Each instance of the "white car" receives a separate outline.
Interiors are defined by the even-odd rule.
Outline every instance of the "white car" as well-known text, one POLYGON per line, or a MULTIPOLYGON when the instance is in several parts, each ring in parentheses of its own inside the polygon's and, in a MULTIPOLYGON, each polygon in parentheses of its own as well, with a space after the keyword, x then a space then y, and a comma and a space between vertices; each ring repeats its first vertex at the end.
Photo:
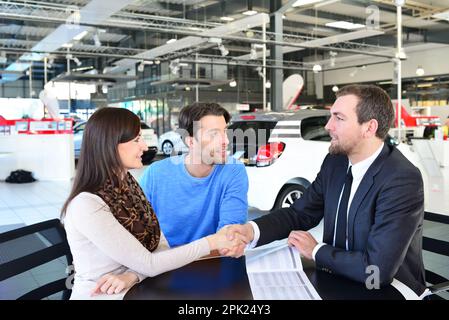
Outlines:
MULTIPOLYGON (((330 145, 330 136, 324 128, 330 116, 329 110, 299 110, 295 112, 250 113, 234 118, 230 128, 263 128, 270 129, 265 142, 260 137, 256 149, 256 155, 248 151, 248 144, 245 139, 244 149, 235 144, 231 145, 234 157, 239 158, 245 163, 249 181, 248 200, 249 206, 265 211, 279 208, 288 207, 303 194, 306 189, 316 178, 330 145)), ((389 136, 385 142, 395 144, 402 153, 423 173, 424 183, 426 183, 425 173, 417 155, 411 149, 409 145, 399 143, 389 136)))
POLYGON ((159 136, 159 149, 165 156, 176 155, 182 153, 188 152, 189 150, 182 140, 181 135, 175 130, 171 131, 169 131, 159 136))
MULTIPOLYGON (((157 134, 153 131, 155 130, 151 128, 145 123, 141 121, 141 128, 142 136, 148 147, 148 149, 143 155, 141 160, 145 163, 149 163, 155 156, 157 152, 158 148, 158 139, 157 134)), ((86 123, 87 122, 81 122, 74 126, 73 130, 74 132, 74 147, 75 159, 79 159, 82 142, 83 135, 86 123)))
MULTIPOLYGON (((295 112, 277 112, 245 114, 241 116, 241 120, 234 118, 230 128, 246 127, 269 130, 266 135, 267 142, 264 146, 263 135, 259 137, 256 147, 249 151, 251 143, 245 143, 243 158, 247 171, 249 182, 248 200, 249 206, 264 210, 290 206, 297 198, 301 197, 306 188, 314 181, 324 159, 328 152, 330 137, 324 128, 331 114, 326 110, 300 110, 295 112), (256 150, 256 155, 254 158, 254 150, 256 150)), ((242 150, 237 146, 232 145, 234 155, 242 150)))

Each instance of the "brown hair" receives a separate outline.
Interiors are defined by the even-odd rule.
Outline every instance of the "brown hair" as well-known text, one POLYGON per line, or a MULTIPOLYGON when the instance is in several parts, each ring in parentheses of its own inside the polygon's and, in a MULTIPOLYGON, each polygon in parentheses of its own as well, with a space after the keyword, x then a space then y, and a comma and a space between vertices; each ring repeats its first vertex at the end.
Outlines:
POLYGON ((394 109, 390 98, 386 92, 380 87, 373 85, 347 85, 340 89, 336 94, 337 98, 346 95, 354 95, 359 99, 356 108, 356 112, 359 124, 361 124, 373 119, 377 120, 378 124, 378 128, 376 132, 376 136, 381 139, 385 139, 391 126, 393 126, 395 115, 394 109))
MULTIPOLYGON (((193 137, 196 132, 193 132, 193 125, 195 121, 200 121, 200 119, 208 115, 221 116, 225 118, 227 124, 230 120, 231 116, 227 110, 216 103, 204 103, 196 102, 181 109, 178 120, 179 124, 179 129, 186 131, 185 133, 192 137, 193 137)), ((183 134, 183 141, 185 137, 185 134, 183 134)))
POLYGON ((68 205, 77 195, 83 192, 89 192, 94 193, 105 184, 108 178, 114 186, 121 186, 122 180, 119 178, 125 170, 119 156, 118 149, 118 144, 127 142, 137 137, 140 131, 140 121, 139 117, 127 109, 107 107, 96 110, 87 122, 83 135, 83 142, 81 148, 76 174, 71 192, 68 198, 64 204, 61 213, 61 219, 65 216, 68 205))

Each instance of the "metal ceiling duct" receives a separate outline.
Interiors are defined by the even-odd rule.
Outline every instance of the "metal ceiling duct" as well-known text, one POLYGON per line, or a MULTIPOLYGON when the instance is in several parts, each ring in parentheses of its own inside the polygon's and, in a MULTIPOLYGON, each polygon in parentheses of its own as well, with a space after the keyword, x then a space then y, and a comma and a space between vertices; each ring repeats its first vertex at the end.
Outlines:
MULTIPOLYGON (((102 0, 93 0, 77 12, 74 12, 68 19, 73 16, 75 24, 62 24, 33 47, 31 51, 42 52, 51 52, 56 50, 64 44, 69 42, 83 31, 89 31, 93 29, 93 27, 88 27, 82 24, 98 24, 128 5, 134 2, 134 0, 106 1, 102 0)), ((33 53, 35 52, 22 55, 18 60, 19 61, 13 63, 6 68, 7 71, 17 71, 22 72, 26 70, 30 67, 31 63, 25 62, 20 62, 20 60, 24 60, 28 61, 32 60, 39 61, 49 54, 45 53, 33 53)), ((0 82, 14 81, 20 78, 22 74, 6 74, 0 82)))
POLYGON ((269 23, 269 15, 264 13, 260 13, 255 15, 231 22, 205 31, 199 32, 198 36, 189 36, 179 39, 172 43, 168 43, 133 56, 133 59, 123 59, 115 62, 116 67, 111 68, 108 72, 123 72, 138 62, 138 59, 153 59, 166 54, 193 47, 208 42, 210 37, 220 37, 224 35, 228 35, 263 25, 269 23))
MULTIPOLYGON (((365 30, 360 30, 337 35, 330 36, 308 41, 303 42, 298 44, 305 47, 283 47, 282 51, 284 54, 292 52, 304 50, 307 48, 313 48, 328 45, 345 42, 358 39, 376 36, 384 34, 384 32, 379 30, 369 29, 363 29, 365 30)), ((239 59, 251 59, 251 54, 247 54, 239 57, 239 59)), ((261 52, 257 52, 257 58, 260 58, 262 54, 261 52)), ((267 53, 267 57, 271 55, 269 51, 267 53)))

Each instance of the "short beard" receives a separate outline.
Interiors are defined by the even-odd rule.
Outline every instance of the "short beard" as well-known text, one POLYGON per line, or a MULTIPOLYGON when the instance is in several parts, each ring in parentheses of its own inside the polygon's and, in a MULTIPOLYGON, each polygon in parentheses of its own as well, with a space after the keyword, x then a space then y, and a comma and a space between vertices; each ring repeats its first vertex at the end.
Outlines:
POLYGON ((329 153, 332 155, 348 155, 348 150, 347 150, 340 145, 339 144, 333 145, 331 144, 329 147, 329 153))

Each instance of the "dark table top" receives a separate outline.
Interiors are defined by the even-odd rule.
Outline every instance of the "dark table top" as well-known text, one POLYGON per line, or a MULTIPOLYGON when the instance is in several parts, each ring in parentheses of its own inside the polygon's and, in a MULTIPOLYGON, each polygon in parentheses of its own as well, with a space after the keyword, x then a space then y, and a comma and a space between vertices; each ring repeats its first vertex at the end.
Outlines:
MULTIPOLYGON (((196 261, 186 266, 145 280, 131 288, 124 297, 125 300, 253 300, 246 269, 244 256, 238 259, 223 257, 215 258, 196 261)), ((304 271, 323 300, 347 299, 356 300, 387 299, 403 299, 402 295, 392 286, 379 289, 368 290, 365 285, 337 275, 331 274, 315 269, 313 262, 303 260, 304 271)))

